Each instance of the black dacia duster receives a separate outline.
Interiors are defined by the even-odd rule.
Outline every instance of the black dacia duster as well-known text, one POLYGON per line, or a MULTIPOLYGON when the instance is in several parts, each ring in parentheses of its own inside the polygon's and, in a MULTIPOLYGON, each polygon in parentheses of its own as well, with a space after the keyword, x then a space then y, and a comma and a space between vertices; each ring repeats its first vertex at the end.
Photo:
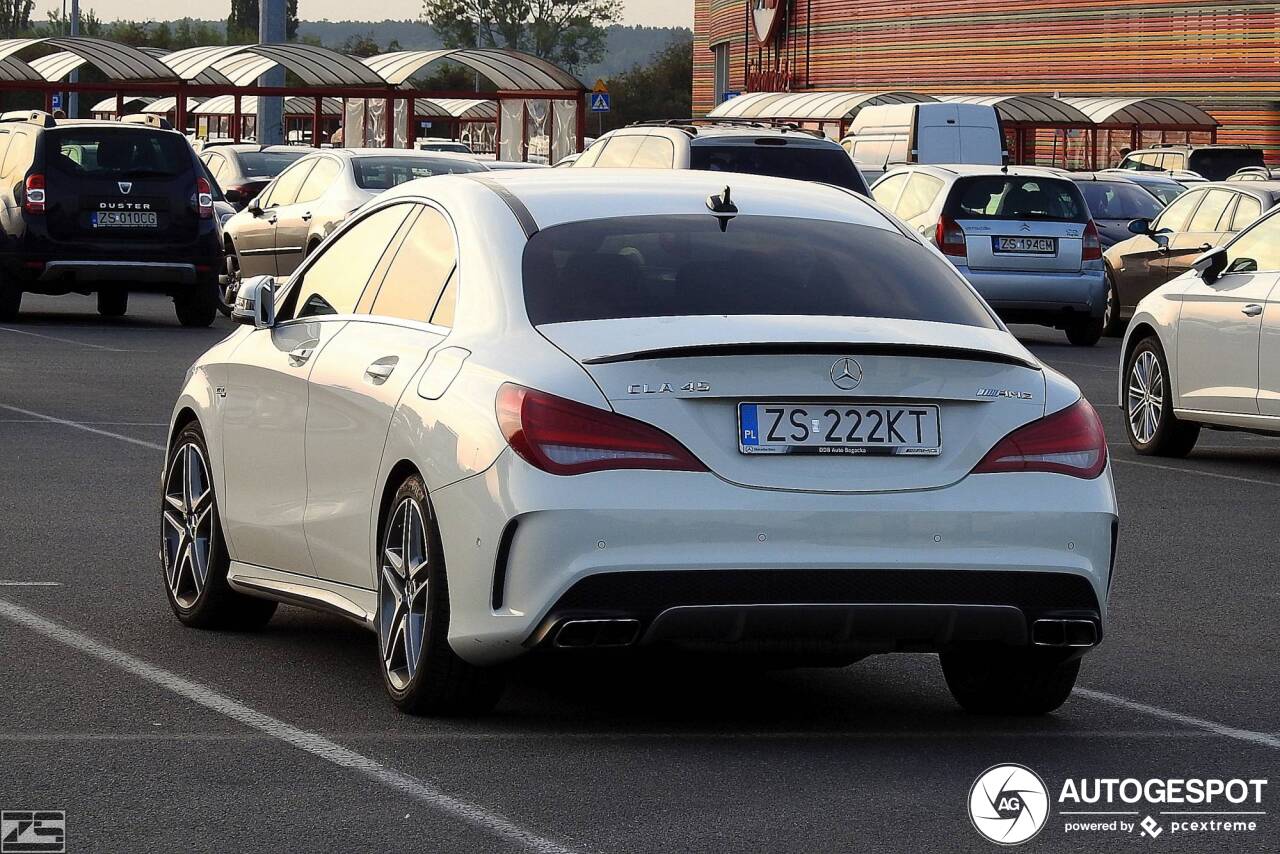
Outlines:
POLYGON ((0 320, 11 321, 18 315, 23 292, 47 294, 96 293, 101 315, 118 317, 126 312, 129 292, 158 292, 173 296, 177 318, 186 326, 207 326, 215 319, 219 301, 217 278, 223 262, 211 184, 187 140, 156 116, 126 116, 122 121, 56 120, 42 111, 20 111, 0 115, 0 320))

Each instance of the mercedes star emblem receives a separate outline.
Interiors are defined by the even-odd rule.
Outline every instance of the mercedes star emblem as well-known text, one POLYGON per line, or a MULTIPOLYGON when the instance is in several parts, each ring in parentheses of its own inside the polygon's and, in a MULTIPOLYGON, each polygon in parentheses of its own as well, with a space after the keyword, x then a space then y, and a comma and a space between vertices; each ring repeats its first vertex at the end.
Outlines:
POLYGON ((830 376, 834 385, 843 390, 851 390, 856 388, 860 385, 863 375, 862 368, 856 360, 847 357, 837 360, 831 367, 830 376))

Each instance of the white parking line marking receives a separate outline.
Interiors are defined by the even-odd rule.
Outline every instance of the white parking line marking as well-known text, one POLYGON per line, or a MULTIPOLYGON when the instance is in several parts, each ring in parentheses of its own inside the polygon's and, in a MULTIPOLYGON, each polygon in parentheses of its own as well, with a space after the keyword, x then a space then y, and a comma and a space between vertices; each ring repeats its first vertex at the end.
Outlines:
POLYGON ((62 582, 48 581, 32 581, 10 580, 0 580, 0 587, 30 587, 53 586, 62 586, 62 582))
POLYGON ((36 412, 5 404, 0 404, 0 408, 39 419, 43 421, 59 424, 67 426, 141 446, 157 450, 165 450, 165 445, 135 438, 93 427, 86 423, 64 419, 36 412))
POLYGON ((572 849, 520 827, 500 814, 450 795, 431 784, 385 766, 375 760, 344 747, 316 733, 299 728, 247 706, 213 689, 148 663, 130 654, 106 645, 76 630, 48 619, 11 601, 0 599, 0 616, 131 674, 141 679, 284 742, 342 768, 353 770, 445 813, 512 843, 546 854, 574 854, 572 849))
POLYGON ((103 351, 120 353, 135 352, 130 350, 114 348, 40 333, 0 326, 0 332, 7 332, 11 333, 31 336, 53 341, 70 344, 103 351))
MULTIPOLYGON (((109 426, 161 427, 167 427, 167 423, 159 422, 110 421, 98 421, 84 421, 79 423, 88 425, 109 426)), ((47 423, 47 419, 39 418, 0 418, 0 423, 47 423)))
POLYGON ((1132 460, 1115 458, 1112 454, 1111 462, 1144 467, 1193 475, 1201 475, 1226 480, 1275 487, 1280 487, 1280 482, 1212 472, 1199 469, 1191 469, 1132 460))
POLYGON ((1091 689, 1076 687, 1073 694, 1129 710, 1139 712, 1200 729, 1222 736, 1269 748, 1280 749, 1280 737, 1274 735, 1242 729, 1127 699, 1116 695, 1091 689))

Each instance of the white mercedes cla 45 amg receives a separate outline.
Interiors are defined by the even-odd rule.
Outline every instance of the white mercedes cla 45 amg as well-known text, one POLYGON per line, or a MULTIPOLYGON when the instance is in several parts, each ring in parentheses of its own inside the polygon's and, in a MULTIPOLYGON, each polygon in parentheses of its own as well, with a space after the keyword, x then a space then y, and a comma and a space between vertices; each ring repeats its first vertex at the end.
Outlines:
POLYGON ((443 176, 402 184, 356 214, 284 283, 258 278, 242 285, 234 315, 243 325, 192 366, 174 409, 163 482, 161 554, 170 605, 187 626, 260 626, 280 601, 342 614, 375 631, 386 690, 398 708, 419 714, 480 712, 498 700, 505 662, 530 653, 661 651, 676 655, 739 654, 789 664, 847 664, 874 652, 938 652, 952 694, 970 711, 1044 713, 1069 696, 1083 654, 1103 637, 1118 518, 1104 436, 1097 416, 1075 386, 1027 353, 943 257, 870 201, 832 187, 725 173, 547 169, 499 176, 443 176))

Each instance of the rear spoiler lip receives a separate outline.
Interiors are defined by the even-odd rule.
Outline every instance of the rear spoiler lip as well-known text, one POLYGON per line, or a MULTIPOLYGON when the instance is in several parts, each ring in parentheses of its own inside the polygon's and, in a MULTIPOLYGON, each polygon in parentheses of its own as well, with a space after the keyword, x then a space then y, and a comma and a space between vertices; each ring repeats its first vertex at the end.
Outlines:
POLYGON ((1007 364, 1038 371, 1043 370, 1039 364, 1012 354, 973 348, 912 343, 795 342, 701 344, 640 350, 594 357, 582 360, 582 365, 602 365, 650 359, 748 355, 830 355, 836 357, 851 355, 913 356, 1007 364))

